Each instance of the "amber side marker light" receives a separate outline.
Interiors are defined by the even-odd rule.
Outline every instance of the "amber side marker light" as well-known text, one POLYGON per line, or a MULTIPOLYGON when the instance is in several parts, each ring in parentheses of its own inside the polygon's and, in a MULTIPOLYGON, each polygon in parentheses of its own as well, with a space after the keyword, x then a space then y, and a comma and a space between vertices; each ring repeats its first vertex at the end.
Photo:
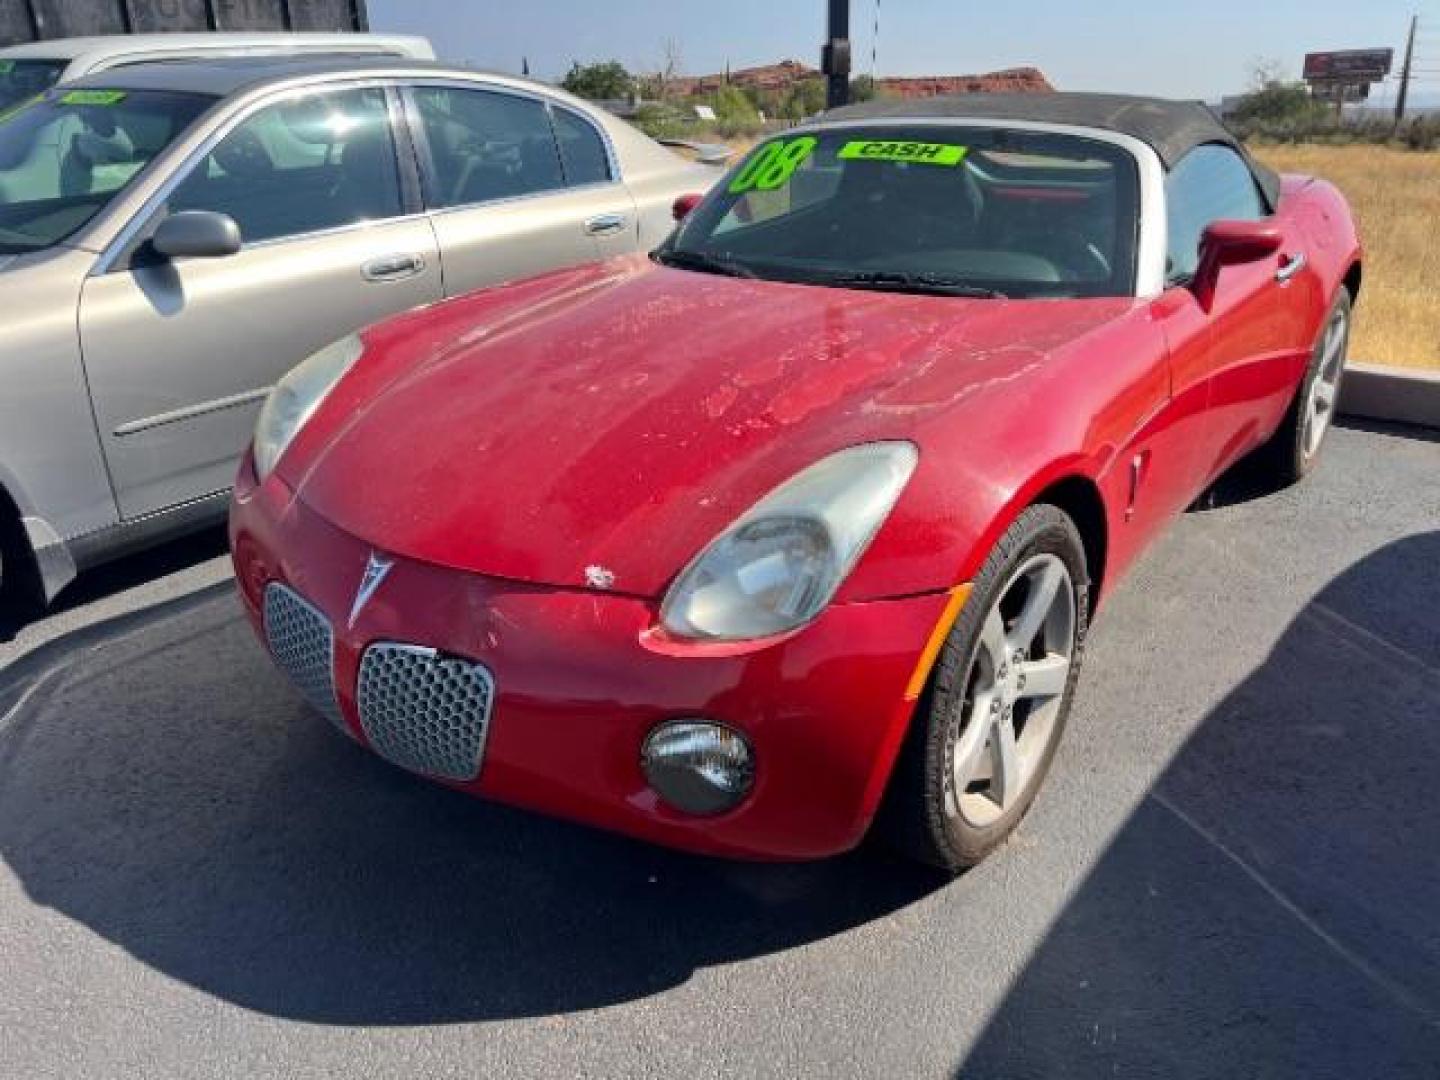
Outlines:
POLYGON ((966 583, 951 589, 948 601, 923 650, 906 688, 905 699, 911 701, 918 699, 923 691, 935 662, 951 630, 972 590, 972 584, 966 583))

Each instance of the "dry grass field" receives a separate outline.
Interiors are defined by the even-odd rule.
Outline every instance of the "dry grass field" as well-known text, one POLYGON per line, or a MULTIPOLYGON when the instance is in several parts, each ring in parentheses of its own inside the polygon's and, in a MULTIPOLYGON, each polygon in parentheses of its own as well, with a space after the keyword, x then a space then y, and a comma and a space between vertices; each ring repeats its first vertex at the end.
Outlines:
POLYGON ((1356 213, 1366 250, 1365 278, 1356 321, 1356 335, 1350 351, 1352 359, 1369 363, 1440 369, 1440 153, 1425 153, 1374 146, 1257 146, 1256 155, 1281 172, 1300 172, 1324 177, 1337 185, 1346 195, 1356 213))

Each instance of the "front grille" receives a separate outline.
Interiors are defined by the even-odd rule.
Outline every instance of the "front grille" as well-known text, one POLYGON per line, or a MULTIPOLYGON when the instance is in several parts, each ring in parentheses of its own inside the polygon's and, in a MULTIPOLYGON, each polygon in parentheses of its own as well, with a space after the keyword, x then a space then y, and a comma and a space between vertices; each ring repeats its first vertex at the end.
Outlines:
POLYGON ((393 763, 422 774, 459 781, 474 779, 479 773, 494 693, 492 676, 484 666, 441 656, 431 649, 392 643, 370 645, 363 655, 358 680, 357 701, 361 723, 374 749, 393 763))
POLYGON ((265 588, 263 608, 263 625, 268 646, 275 660, 312 706, 340 729, 346 730, 336 699, 333 678, 333 636, 327 618, 286 586, 273 582, 265 588))

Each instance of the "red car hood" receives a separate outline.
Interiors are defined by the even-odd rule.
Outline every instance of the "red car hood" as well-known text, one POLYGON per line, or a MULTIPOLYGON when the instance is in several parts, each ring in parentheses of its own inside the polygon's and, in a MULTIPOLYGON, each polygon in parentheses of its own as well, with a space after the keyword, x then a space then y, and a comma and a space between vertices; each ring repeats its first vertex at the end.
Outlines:
POLYGON ((989 394, 1008 390, 1054 348, 1127 306, 1127 301, 1013 302, 896 295, 738 279, 656 267, 641 257, 550 275, 443 304, 366 332, 367 351, 280 468, 306 504, 380 550, 455 568, 528 582, 585 588, 588 577, 610 577, 617 592, 656 597, 696 552, 768 490, 828 452, 860 441, 895 438, 923 441, 923 425, 941 410, 977 406, 989 394))

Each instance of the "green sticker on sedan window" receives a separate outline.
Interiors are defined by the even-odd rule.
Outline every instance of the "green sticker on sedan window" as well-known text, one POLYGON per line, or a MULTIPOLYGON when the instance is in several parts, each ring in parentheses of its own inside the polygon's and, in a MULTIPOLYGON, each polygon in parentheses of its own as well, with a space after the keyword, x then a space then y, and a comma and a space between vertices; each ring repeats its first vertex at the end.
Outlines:
POLYGON ((65 93, 60 99, 60 103, 64 105, 81 106, 112 106, 120 103, 127 97, 126 92, 118 91, 88 90, 76 90, 65 93))
POLYGON ((852 141, 845 144, 838 153, 839 158, 849 160, 869 160, 932 164, 952 167, 961 164, 969 149, 960 145, 888 140, 871 141, 852 141))
POLYGON ((15 63, 13 60, 0 60, 0 75, 4 75, 12 73, 14 69, 15 63))
POLYGON ((744 166, 731 182, 728 189, 731 194, 742 194, 753 189, 763 191, 775 190, 785 185, 799 166, 811 155, 817 144, 817 138, 810 136, 802 136, 791 140, 776 140, 761 148, 744 166))

